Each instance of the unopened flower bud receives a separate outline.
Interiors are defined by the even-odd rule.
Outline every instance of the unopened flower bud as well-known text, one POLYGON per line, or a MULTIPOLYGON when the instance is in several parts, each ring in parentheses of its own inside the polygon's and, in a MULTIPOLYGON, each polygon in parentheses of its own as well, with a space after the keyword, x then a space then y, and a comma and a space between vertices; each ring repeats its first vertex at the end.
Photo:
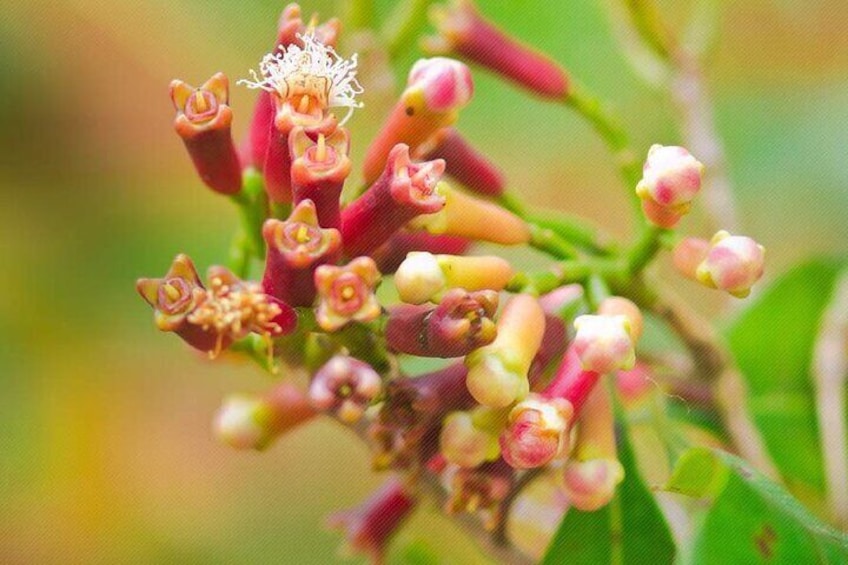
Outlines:
POLYGON ((614 459, 593 459, 584 461, 570 460, 566 463, 563 473, 563 488, 572 506, 582 511, 587 512, 598 510, 609 503, 615 495, 616 487, 624 479, 624 470, 620 462, 614 459))
POLYGON ((719 289, 739 298, 743 298, 750 294, 750 289, 762 276, 764 269, 764 257, 765 249, 751 238, 744 236, 734 236, 725 231, 719 231, 713 236, 706 256, 696 270, 696 276, 699 281, 708 286, 719 289))
POLYGON ((629 332, 634 344, 639 340, 643 332, 644 320, 641 311, 635 303, 625 298, 617 296, 612 296, 602 300, 598 306, 597 314, 605 316, 611 316, 622 315, 628 318, 629 324, 629 332))
POLYGON ((622 400, 626 403, 631 403, 646 397, 647 394, 654 390, 656 386, 656 382, 651 376, 651 369, 646 363, 638 362, 631 370, 619 370, 616 375, 616 386, 622 400))
POLYGON ((494 342, 487 346, 476 350, 466 357, 465 362, 468 369, 467 386, 473 397, 482 405, 496 408, 505 407, 525 397, 529 393, 528 373, 534 358, 540 347, 545 327, 545 315, 536 299, 528 295, 519 294, 513 297, 504 308, 497 325, 498 334, 494 342))
POLYGON ((292 160, 291 177, 293 200, 296 204, 307 199, 312 200, 315 204, 320 225, 326 228, 338 228, 340 224, 340 198, 344 183, 351 170, 351 161, 348 155, 350 143, 349 134, 346 128, 338 128, 330 135, 318 134, 317 142, 309 137, 303 128, 297 127, 289 135, 289 147, 292 160))
POLYGON ((448 288, 462 288, 470 291, 479 290, 502 290, 514 274, 512 267, 506 260, 496 256, 476 256, 436 255, 426 252, 410 252, 398 268, 394 280, 401 300, 410 304, 421 304, 428 301, 438 301, 448 288))
POLYGON ((262 284, 267 293, 293 306, 312 306, 316 292, 314 280, 314 271, 322 264, 335 262, 339 258, 341 251, 341 237, 338 230, 322 228, 318 223, 317 211, 312 200, 303 200, 297 204, 286 221, 267 219, 263 227, 263 236, 267 244, 266 264, 262 284))
POLYGON ((343 552, 364 554, 375 564, 383 563, 390 539, 416 506, 416 500, 399 479, 392 478, 360 505, 354 508, 334 513, 328 520, 330 527, 344 530, 346 542, 343 552))
POLYGON ((704 166, 684 148, 676 146, 664 146, 656 144, 650 148, 643 170, 643 176, 636 188, 637 195, 643 200, 643 209, 650 220, 658 226, 668 228, 674 226, 682 215, 687 214, 692 201, 700 190, 704 166))
POLYGON ((668 229, 674 228, 688 211, 690 207, 684 206, 677 208, 670 208, 662 206, 650 199, 643 199, 641 205, 645 217, 654 225, 661 228, 668 229))
POLYGON ((678 242, 675 246, 673 252, 673 263, 676 270, 684 276, 692 280, 697 280, 697 268, 707 256, 710 248, 710 243, 707 239, 692 237, 686 237, 678 242))
POLYGON ((607 504, 614 497, 616 486, 624 479, 624 470, 617 459, 614 424, 614 415, 608 391, 603 387, 594 388, 588 396, 577 426, 577 435, 574 450, 563 471, 563 489, 572 505, 583 511, 593 511, 607 504))
POLYGON ((451 254, 460 255, 466 252, 471 245, 471 241, 465 238, 445 235, 433 235, 425 232, 400 230, 391 237, 388 242, 373 252, 372 256, 377 263, 381 273, 388 274, 394 273, 410 252, 427 252, 435 254, 451 254))
POLYGON ((425 51, 436 54, 451 54, 478 64, 543 97, 558 99, 567 95, 570 81, 564 70, 548 57, 515 40, 481 16, 470 0, 454 0, 450 6, 435 6, 431 9, 430 16, 438 32, 438 36, 426 38, 422 45, 425 51))
POLYGON ((506 245, 524 244, 530 242, 531 232, 526 222, 511 212, 494 203, 473 196, 451 187, 446 183, 440 183, 437 189, 445 201, 444 207, 436 213, 418 218, 410 225, 416 228, 423 229, 432 234, 444 234, 464 237, 475 240, 506 245))
POLYGON ((373 260, 369 257, 359 257, 344 266, 322 265, 316 269, 314 277, 320 300, 316 314, 316 319, 320 327, 326 331, 336 331, 351 321, 366 322, 376 319, 380 314, 381 308, 374 293, 380 278, 380 274, 373 260))
POLYGON ((444 158, 446 164, 446 172, 463 186, 478 194, 490 197, 498 197, 505 191, 505 183, 502 172, 492 163, 469 144, 455 128, 449 127, 439 131, 426 143, 420 146, 416 151, 426 159, 444 158))
MULTIPOLYGON (((464 468, 474 468, 488 461, 493 461, 499 457, 500 453, 497 433, 484 427, 478 426, 475 421, 474 412, 458 411, 448 415, 444 420, 439 438, 440 452, 448 462, 464 468)), ((477 408, 475 412, 482 410, 490 410, 485 408, 477 408)))
POLYGON ((582 366, 586 370, 601 373, 611 372, 620 369, 631 369, 635 362, 635 353, 631 329, 630 319, 624 315, 584 315, 577 318, 574 323, 576 334, 573 344, 582 366))
POLYGON ((187 316, 205 299, 206 293, 193 263, 187 255, 180 254, 174 260, 163 278, 142 278, 137 281, 136 286, 138 292, 154 309, 154 320, 158 330, 175 332, 191 346, 203 351, 209 351, 215 348, 216 336, 212 333, 203 331, 198 327, 188 323, 187 316))
POLYGON ((241 167, 231 134, 232 111, 228 105, 228 79, 223 73, 217 73, 197 89, 180 80, 172 81, 170 87, 170 97, 178 113, 173 126, 182 139, 198 173, 205 184, 217 192, 225 194, 233 194, 239 192, 242 186, 241 167))
POLYGON ((336 355, 321 367, 312 379, 309 390, 309 398, 313 407, 320 411, 333 413, 345 423, 355 423, 361 418, 365 410, 381 391, 382 383, 380 376, 371 366, 364 362, 346 355, 336 355))
POLYGON ((568 448, 568 434, 573 413, 573 408, 567 400, 556 398, 546 398, 539 395, 531 394, 511 409, 506 428, 499 437, 502 456, 507 463, 516 469, 528 469, 544 466, 568 448))
POLYGON ((458 111, 469 102, 473 92, 473 85, 469 69, 463 63, 447 58, 438 57, 430 59, 421 59, 413 65, 408 78, 408 84, 387 120, 367 151, 364 168, 365 182, 371 182, 378 177, 392 148, 401 143, 415 149, 429 139, 439 130, 454 123, 458 116, 458 111))
POLYGON ((317 414, 303 394, 292 384, 284 382, 264 395, 232 395, 226 399, 216 415, 213 425, 215 434, 221 442, 237 449, 248 449, 263 450, 276 438, 288 431, 312 419, 317 414))
POLYGON ((385 334, 388 347, 396 352, 425 357, 456 357, 463 356, 478 348, 489 344, 494 340, 497 332, 493 319, 498 303, 498 292, 487 290, 471 292, 459 288, 448 290, 437 307, 431 308, 426 306, 398 305, 390 309, 385 334))
POLYGON ((342 211, 341 229, 345 252, 350 256, 367 254, 381 246, 398 230, 419 214, 431 214, 442 209, 446 200, 435 189, 444 171, 445 163, 441 160, 413 163, 410 159, 408 146, 399 143, 390 151, 383 173, 369 189, 342 211))

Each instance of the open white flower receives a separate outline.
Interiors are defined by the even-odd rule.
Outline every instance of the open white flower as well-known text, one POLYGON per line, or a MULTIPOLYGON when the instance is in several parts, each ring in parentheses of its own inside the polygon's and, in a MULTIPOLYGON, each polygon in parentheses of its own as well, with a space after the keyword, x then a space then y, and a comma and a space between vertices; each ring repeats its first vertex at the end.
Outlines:
POLYGON ((238 84, 254 89, 261 89, 277 95, 299 113, 320 117, 325 109, 335 107, 346 107, 349 111, 340 124, 347 121, 355 108, 362 107, 362 103, 355 100, 356 96, 364 91, 356 79, 357 55, 353 54, 350 59, 344 59, 331 47, 323 44, 311 34, 297 34, 303 45, 292 44, 287 47, 280 46, 279 50, 265 55, 259 65, 259 73, 250 69, 252 80, 241 79, 238 84))

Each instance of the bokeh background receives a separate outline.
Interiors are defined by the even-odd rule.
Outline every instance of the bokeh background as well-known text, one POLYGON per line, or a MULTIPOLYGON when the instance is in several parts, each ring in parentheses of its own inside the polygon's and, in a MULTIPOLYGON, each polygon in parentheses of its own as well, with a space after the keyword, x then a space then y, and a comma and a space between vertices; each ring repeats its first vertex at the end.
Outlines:
MULTIPOLYGON (((132 288, 137 276, 161 274, 178 251, 190 254, 201 267, 225 261, 236 214, 227 201, 210 193, 197 180, 171 124, 173 113, 167 94, 168 81, 177 76, 197 85, 217 70, 242 78, 269 48, 283 3, 264 0, 31 1, 7 4, 0 22, 0 260, 0 563, 256 562, 327 563, 335 558, 341 537, 322 527, 327 512, 356 503, 381 480, 371 472, 364 448, 329 423, 319 422, 287 436, 263 454, 236 453, 214 442, 208 422, 225 393, 262 390, 269 381, 252 366, 226 362, 210 364, 152 326, 150 312, 132 288)), ((848 253, 848 13, 842 0, 749 0, 723 4, 717 45, 708 62, 707 79, 744 229, 767 246, 771 278, 805 255, 848 253)), ((532 204, 562 208, 602 223, 610 231, 625 237, 629 231, 626 197, 603 146, 579 118, 557 106, 535 100, 480 70, 476 72, 477 96, 458 122, 461 130, 503 167, 514 188, 532 204)), ((548 2, 480 0, 482 11, 516 35, 549 53, 620 110, 640 152, 654 142, 671 143, 681 140, 668 94, 651 88, 635 75, 611 29, 606 1, 574 0, 548 2)), ((445 562, 466 563, 481 559, 464 539, 426 508, 401 535, 400 544, 437 539, 445 562)), ((361 155, 419 50, 413 44, 394 66, 396 90, 375 87, 352 122, 355 155, 361 155)), ((236 133, 243 133, 252 106, 253 92, 232 88, 236 133)), ((710 234, 716 227, 698 211, 683 224, 691 233, 710 234)), ((304 11, 332 15, 344 3, 304 0, 304 11)), ((680 287, 706 310, 713 307, 707 291, 693 286, 680 287)), ((688 3, 665 1, 671 22, 682 22, 688 3)), ((382 15, 394 2, 378 1, 382 15)), ((381 82, 366 72, 362 82, 381 82)))

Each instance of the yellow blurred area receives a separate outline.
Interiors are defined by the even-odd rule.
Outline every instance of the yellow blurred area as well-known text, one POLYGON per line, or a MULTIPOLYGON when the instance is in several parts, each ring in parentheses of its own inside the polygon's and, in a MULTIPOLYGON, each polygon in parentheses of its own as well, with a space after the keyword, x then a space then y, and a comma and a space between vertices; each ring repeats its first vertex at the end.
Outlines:
MULTIPOLYGON (((365 447, 324 420, 288 435, 263 454, 237 453, 213 442, 209 423, 224 394, 261 390, 271 383, 256 367, 227 360, 215 364, 188 351, 173 335, 159 334, 133 286, 137 276, 160 276, 178 251, 190 254, 201 268, 224 261, 237 216, 228 201, 209 192, 196 180, 180 140, 172 132, 168 82, 178 77, 197 85, 219 69, 234 79, 244 77, 269 47, 283 3, 251 1, 38 1, 6 5, 0 23, 0 182, 0 247, 6 275, 0 279, 0 426, 0 562, 5 563, 325 563, 335 558, 341 537, 324 529, 323 516, 334 509, 355 504, 382 480, 371 471, 365 447)), ((719 38, 705 78, 715 103, 717 128, 725 144, 742 227, 768 247, 770 278, 809 254, 848 252, 848 168, 846 164, 848 95, 848 14, 843 0, 723 2, 719 38)), ((475 71, 476 97, 459 122, 460 130, 503 168, 514 190, 534 206, 560 208, 595 221, 620 238, 629 234, 627 195, 603 146, 579 118, 557 106, 536 100, 482 71, 475 71)), ((640 152, 655 142, 670 144, 681 141, 668 95, 646 86, 632 71, 611 32, 603 1, 517 2, 479 1, 483 12, 525 40, 550 53, 619 110, 640 152)), ((445 552, 445 562, 468 563, 481 561, 468 541, 426 508, 397 544, 426 540, 445 552)), ((352 121, 354 164, 359 162, 393 95, 375 89, 352 121)), ((255 93, 233 86, 231 95, 239 138, 247 125, 255 93)), ((708 290, 683 283, 674 285, 707 311, 719 304, 708 290)), ((718 227, 699 209, 682 226, 689 233, 708 236, 718 227)), ((412 45, 395 70, 397 87, 419 51, 412 45)), ((672 22, 684 21, 688 3, 665 1, 672 22)), ((336 3, 303 1, 304 12, 335 13, 336 3)), ((389 0, 377 2, 381 15, 393 5, 389 0)), ((363 73, 365 87, 380 77, 363 73)), ((521 265, 521 252, 507 252, 521 265)), ((666 257, 657 268, 669 273, 666 257)))

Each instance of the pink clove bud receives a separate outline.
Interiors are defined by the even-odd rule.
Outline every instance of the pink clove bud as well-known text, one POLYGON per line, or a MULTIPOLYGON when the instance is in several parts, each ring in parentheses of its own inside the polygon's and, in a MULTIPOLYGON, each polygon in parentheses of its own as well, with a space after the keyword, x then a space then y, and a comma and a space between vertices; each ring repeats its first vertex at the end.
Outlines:
POLYGON ((570 402, 561 398, 546 398, 540 395, 532 394, 513 407, 509 414, 506 428, 500 436, 500 445, 503 458, 511 466, 518 469, 529 469, 543 466, 568 449, 568 435, 574 410, 570 402))
POLYGON ((492 163, 469 144, 455 128, 449 127, 439 131, 429 141, 418 148, 416 152, 426 159, 444 158, 446 165, 446 172, 463 186, 478 194, 489 197, 498 197, 505 191, 505 183, 502 172, 492 163))
POLYGON ((625 298, 617 296, 612 296, 602 300, 598 306, 597 314, 605 316, 612 316, 623 315, 628 319, 629 325, 629 332, 634 343, 638 342, 643 332, 644 320, 641 311, 635 303, 625 298))
POLYGON ((469 69, 463 63, 442 57, 421 59, 413 65, 408 78, 408 84, 380 132, 367 150, 364 168, 365 182, 372 182, 379 176, 392 149, 398 144, 404 144, 415 150, 441 129, 454 123, 458 116, 458 111, 469 102, 473 93, 473 85, 469 69))
POLYGON ((584 512, 595 511, 607 505, 614 497, 617 485, 624 479, 624 470, 620 462, 614 459, 594 459, 583 461, 570 460, 566 463, 563 473, 563 489, 572 506, 584 512))
POLYGON ((392 478, 360 505, 354 508, 334 513, 328 520, 330 527, 343 530, 346 538, 345 552, 353 552, 363 554, 374 564, 384 563, 384 556, 391 538, 414 509, 416 505, 416 500, 399 479, 392 478))
POLYGON ((563 98, 569 91, 569 79, 565 71, 555 62, 548 57, 514 39, 483 18, 470 0, 454 0, 450 6, 438 5, 431 9, 430 16, 438 32, 437 36, 425 38, 423 45, 425 51, 436 54, 454 55, 482 66, 508 79, 542 97, 557 99, 563 98))
POLYGON ((180 80, 172 81, 170 87, 170 97, 177 111, 174 127, 178 134, 182 138, 197 171, 203 182, 213 190, 223 194, 234 194, 240 191, 242 186, 241 165, 231 136, 232 111, 228 105, 228 78, 222 73, 216 73, 199 88, 195 88, 180 80))
POLYGON ((692 201, 700 190, 702 181, 704 166, 689 153, 685 148, 676 146, 664 146, 656 144, 650 148, 643 169, 643 177, 637 185, 636 192, 643 202, 643 210, 650 221, 659 227, 668 228, 674 227, 681 217, 689 211, 692 201))
POLYGON ((576 333, 573 344, 574 350, 578 356, 582 366, 585 370, 601 373, 606 373, 621 369, 631 369, 635 362, 635 353, 632 335, 630 317, 623 315, 584 315, 577 318, 574 323, 576 333))
POLYGON ((231 396, 226 399, 219 410, 213 423, 214 432, 220 441, 236 449, 246 449, 263 450, 269 446, 273 440, 290 430, 309 421, 316 415, 316 411, 312 408, 303 393, 293 385, 287 382, 283 382, 265 394, 260 396, 240 394, 231 396))
POLYGON ((388 347, 396 352, 425 357, 456 357, 463 356, 478 348, 489 344, 494 340, 497 332, 493 319, 498 303, 498 293, 490 290, 470 292, 457 288, 447 292, 437 307, 431 308, 424 306, 398 305, 390 309, 385 334, 388 347))
POLYGON ((571 504, 578 509, 585 511, 594 511, 608 504, 615 494, 616 487, 624 479, 624 470, 617 458, 615 441, 614 414, 609 393, 604 387, 595 387, 587 398, 578 422, 575 446, 571 457, 564 467, 562 487, 571 504))
POLYGON ((267 219, 263 227, 263 236, 267 244, 266 263, 262 284, 267 293, 293 306, 312 306, 316 293, 314 278, 314 271, 322 264, 335 262, 339 258, 341 251, 341 238, 338 230, 322 228, 318 223, 317 211, 312 200, 303 200, 297 204, 287 220, 267 219))
POLYGON ((393 148, 383 173, 371 187, 342 212, 341 229, 345 252, 350 256, 367 254, 380 247, 397 231, 411 220, 421 214, 431 214, 444 207, 444 199, 435 189, 444 171, 444 161, 438 160, 412 164, 409 155, 409 148, 401 143, 393 148))
POLYGON ((697 269, 706 257, 710 248, 710 242, 705 239, 692 237, 686 237, 677 243, 673 251, 673 263, 676 270, 685 277, 693 280, 697 280, 697 269))
POLYGON ((707 286, 720 289, 738 298, 743 298, 749 295, 751 287, 760 279, 764 271, 764 259, 765 249, 751 238, 744 236, 734 236, 723 230, 716 233, 710 242, 710 246, 706 256, 696 270, 696 276, 699 281, 707 286))

